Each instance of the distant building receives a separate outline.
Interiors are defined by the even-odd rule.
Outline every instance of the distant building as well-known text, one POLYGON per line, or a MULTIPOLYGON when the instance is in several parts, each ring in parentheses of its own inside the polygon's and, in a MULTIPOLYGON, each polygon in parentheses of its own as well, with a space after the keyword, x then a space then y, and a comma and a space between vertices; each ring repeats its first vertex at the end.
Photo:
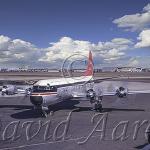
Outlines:
POLYGON ((48 69, 48 72, 60 72, 60 70, 56 69, 48 69))
POLYGON ((9 70, 6 68, 1 68, 1 72, 7 72, 9 70))
POLYGON ((137 68, 135 67, 118 67, 116 70, 116 72, 142 72, 142 68, 138 67, 137 68))
MULTIPOLYGON (((82 73, 86 71, 86 69, 70 69, 72 70, 63 69, 63 72, 69 72, 67 71, 72 72, 82 73)), ((94 73, 102 72, 102 69, 94 69, 94 73)), ((60 72, 62 71, 61 69, 60 72)))
POLYGON ((116 68, 114 67, 103 67, 102 70, 102 72, 116 72, 116 68))
POLYGON ((94 73, 97 73, 102 72, 102 69, 94 69, 94 73))
POLYGON ((17 71, 22 72, 27 72, 28 69, 23 68, 19 68, 19 70, 17 71))
POLYGON ((150 72, 150 68, 144 68, 143 67, 142 72, 150 72))

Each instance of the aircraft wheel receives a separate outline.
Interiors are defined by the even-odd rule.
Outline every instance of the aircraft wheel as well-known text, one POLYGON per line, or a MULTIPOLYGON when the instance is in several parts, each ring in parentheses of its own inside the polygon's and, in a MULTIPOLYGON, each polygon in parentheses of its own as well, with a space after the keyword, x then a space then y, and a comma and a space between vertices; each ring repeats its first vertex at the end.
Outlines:
POLYGON ((102 112, 102 104, 95 104, 95 110, 98 112, 102 112))
POLYGON ((148 136, 148 142, 150 145, 150 133, 148 136))
POLYGON ((147 138, 149 145, 150 143, 150 132, 149 131, 145 134, 147 134, 147 138))
POLYGON ((7 94, 5 95, 9 95, 9 92, 8 91, 4 92, 7 94))
POLYGON ((47 118, 48 115, 46 111, 42 111, 42 117, 47 118))

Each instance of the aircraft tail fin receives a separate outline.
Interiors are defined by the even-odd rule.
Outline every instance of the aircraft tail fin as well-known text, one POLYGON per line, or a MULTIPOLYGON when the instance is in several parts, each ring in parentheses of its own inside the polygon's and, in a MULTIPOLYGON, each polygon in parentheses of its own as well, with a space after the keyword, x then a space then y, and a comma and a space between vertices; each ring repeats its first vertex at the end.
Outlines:
POLYGON ((84 76, 92 76, 93 74, 93 70, 94 66, 93 65, 93 60, 92 53, 93 52, 89 51, 89 54, 87 68, 85 72, 84 71, 84 76))

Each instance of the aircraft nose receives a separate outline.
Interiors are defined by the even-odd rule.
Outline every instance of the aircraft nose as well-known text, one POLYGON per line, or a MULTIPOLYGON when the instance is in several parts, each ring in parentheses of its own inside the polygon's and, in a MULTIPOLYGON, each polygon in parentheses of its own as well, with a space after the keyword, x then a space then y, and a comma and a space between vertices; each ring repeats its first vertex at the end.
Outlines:
POLYGON ((33 105, 36 106, 41 106, 43 102, 43 97, 41 96, 30 96, 30 100, 33 105))

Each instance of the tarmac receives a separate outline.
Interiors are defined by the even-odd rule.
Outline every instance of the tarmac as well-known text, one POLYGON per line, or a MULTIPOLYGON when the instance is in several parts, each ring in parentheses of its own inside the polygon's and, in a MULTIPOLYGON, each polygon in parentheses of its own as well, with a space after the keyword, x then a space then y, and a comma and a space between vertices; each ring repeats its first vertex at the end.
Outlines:
MULTIPOLYGON (((47 149, 55 150, 92 150, 90 149, 99 150, 135 150, 142 149, 148 147, 147 141, 145 133, 146 130, 150 124, 150 107, 149 103, 150 99, 150 94, 137 94, 135 95, 128 95, 127 98, 120 99, 115 96, 105 96, 103 99, 103 112, 101 113, 91 111, 91 106, 89 102, 82 98, 80 102, 78 99, 67 100, 56 105, 50 106, 50 113, 47 118, 42 117, 41 112, 34 110, 32 105, 28 97, 21 95, 0 97, 1 106, 0 104, 0 150, 18 150, 49 150, 47 149)), ((143 82, 150 83, 150 80, 146 78, 142 78, 138 79, 133 79, 134 82, 137 81, 141 82, 141 86, 143 82)), ((132 79, 125 78, 123 81, 132 81, 132 79)))

